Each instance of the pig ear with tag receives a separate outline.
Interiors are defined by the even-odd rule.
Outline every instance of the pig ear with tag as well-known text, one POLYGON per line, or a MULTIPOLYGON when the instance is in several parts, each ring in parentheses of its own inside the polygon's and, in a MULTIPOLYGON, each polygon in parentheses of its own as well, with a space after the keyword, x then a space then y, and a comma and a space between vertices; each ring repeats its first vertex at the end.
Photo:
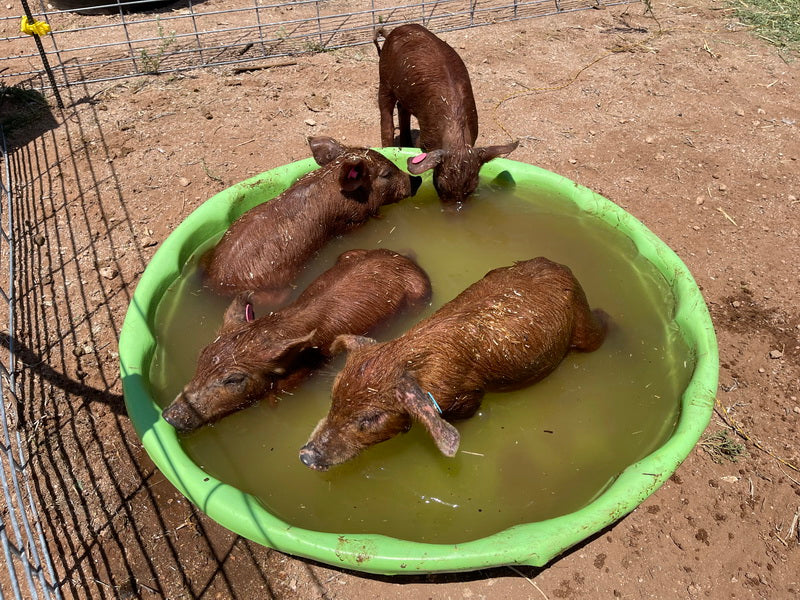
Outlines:
POLYGON ((332 138, 327 136, 308 137, 308 142, 314 158, 318 165, 322 166, 331 162, 344 153, 346 149, 339 142, 332 138))
POLYGON ((352 351, 368 345, 376 343, 375 339, 363 336, 348 334, 341 334, 335 338, 330 347, 330 354, 337 354, 343 351, 352 351))
POLYGON ((363 158, 350 158, 343 161, 340 168, 339 179, 339 184, 343 192, 352 192, 365 184, 368 179, 368 166, 367 161, 363 158))
POLYGON ((518 140, 508 144, 476 148, 475 150, 481 163, 482 164, 500 156, 508 154, 517 148, 519 142, 518 140))
POLYGON ((457 452, 460 440, 460 435, 457 429, 440 416, 438 405, 431 395, 423 391, 414 377, 405 372, 400 378, 395 392, 397 401, 408 413, 414 419, 423 424, 441 452, 448 457, 453 457, 457 452))
POLYGON ((245 292, 237 295, 225 311, 222 324, 221 331, 249 322, 253 322, 255 318, 252 301, 252 292, 245 292))
POLYGON ((430 152, 424 152, 408 159, 407 162, 407 170, 414 175, 418 175, 439 165, 442 161, 445 155, 446 151, 442 149, 438 149, 430 152))

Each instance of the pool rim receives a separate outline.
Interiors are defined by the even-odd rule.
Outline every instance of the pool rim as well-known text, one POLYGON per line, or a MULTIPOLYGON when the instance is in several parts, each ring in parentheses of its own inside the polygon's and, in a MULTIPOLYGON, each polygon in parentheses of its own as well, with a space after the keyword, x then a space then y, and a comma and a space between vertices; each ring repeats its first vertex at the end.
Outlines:
MULTIPOLYGON (((517 525, 492 535, 459 544, 435 544, 402 540, 378 534, 327 533, 295 527, 271 514, 256 498, 206 474, 183 451, 174 428, 161 418, 161 410, 148 392, 146 380, 156 343, 149 324, 153 322, 158 303, 200 242, 211 238, 252 206, 273 197, 317 164, 309 158, 273 169, 227 188, 202 204, 180 224, 155 253, 137 285, 120 333, 119 352, 124 396, 128 413, 147 453, 169 481, 196 506, 222 526, 257 543, 288 553, 340 567, 378 574, 456 572, 508 565, 542 566, 572 546, 617 521, 658 489, 691 452, 711 418, 718 381, 718 351, 713 325, 702 294, 687 267, 670 248, 638 220, 611 201, 565 177, 529 164, 500 158, 485 164, 480 176, 487 181, 507 170, 519 186, 532 186, 552 194, 555 202, 571 201, 582 210, 595 215, 631 239, 641 254, 663 274, 676 298, 674 319, 697 362, 681 401, 681 411, 675 431, 662 446, 625 469, 616 480, 590 504, 572 513, 538 522, 517 525)), ((400 166, 419 150, 396 148, 377 149, 400 166)))

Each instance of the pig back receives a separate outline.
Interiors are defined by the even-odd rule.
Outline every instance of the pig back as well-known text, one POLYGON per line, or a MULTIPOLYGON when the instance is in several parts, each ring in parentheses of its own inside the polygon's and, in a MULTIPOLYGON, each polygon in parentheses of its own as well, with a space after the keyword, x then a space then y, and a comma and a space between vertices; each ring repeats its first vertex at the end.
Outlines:
POLYGON ((568 268, 541 257, 491 271, 483 278, 468 288, 408 334, 411 344, 433 346, 417 376, 425 389, 437 389, 450 380, 462 379, 456 386, 463 389, 502 390, 525 386, 546 376, 556 367, 572 347, 576 322, 592 317, 582 289, 568 268))
POLYGON ((315 280, 292 305, 281 310, 285 320, 302 322, 305 331, 316 330, 313 341, 323 354, 329 355, 329 347, 337 335, 344 334, 362 335, 379 326, 401 311, 427 303, 431 295, 431 285, 427 274, 412 260, 398 253, 385 249, 362 250, 358 249, 348 251, 339 256, 335 265, 315 280))
POLYGON ((205 284, 217 294, 231 296, 243 291, 259 291, 261 300, 278 304, 288 295, 288 287, 302 267, 330 238, 358 227, 378 212, 381 205, 409 195, 411 185, 388 189, 380 187, 384 180, 376 176, 367 177, 372 183, 368 190, 360 189, 349 195, 343 193, 337 176, 345 160, 358 158, 364 161, 369 171, 379 171, 383 165, 391 165, 393 176, 410 179, 386 159, 373 151, 351 149, 340 157, 304 176, 276 198, 252 208, 232 223, 219 242, 202 260, 205 284))

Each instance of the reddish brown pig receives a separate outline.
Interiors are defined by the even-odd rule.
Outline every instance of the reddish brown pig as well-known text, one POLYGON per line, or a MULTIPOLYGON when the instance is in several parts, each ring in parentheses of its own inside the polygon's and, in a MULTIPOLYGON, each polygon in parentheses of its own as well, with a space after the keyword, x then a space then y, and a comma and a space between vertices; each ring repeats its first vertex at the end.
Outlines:
POLYGON ((332 138, 322 136, 309 139, 312 154, 321 168, 309 173, 277 197, 248 211, 233 223, 217 245, 203 260, 206 285, 221 295, 235 295, 242 292, 255 291, 257 300, 275 305, 285 300, 289 292, 289 286, 302 266, 331 238, 360 226, 376 214, 382 205, 396 202, 414 194, 421 180, 404 173, 379 153, 368 149, 344 147, 332 138))
POLYGON ((351 250, 339 256, 335 265, 319 277, 289 306, 256 319, 247 294, 238 296, 226 311, 223 324, 217 338, 200 352, 195 375, 163 413, 164 418, 179 431, 188 432, 243 408, 262 398, 274 399, 279 392, 290 389, 331 356, 331 343, 340 334, 364 334, 405 308, 418 306, 426 302, 432 290, 426 273, 410 259, 388 250, 374 250, 351 250))
POLYGON ((485 391, 509 390, 529 385, 551 373, 570 350, 593 351, 602 344, 606 331, 606 315, 601 310, 591 311, 582 288, 568 268, 541 257, 494 270, 399 338, 381 344, 364 337, 342 335, 334 343, 335 348, 344 347, 350 351, 345 365, 333 384, 331 408, 299 453, 303 464, 321 471, 352 458, 366 448, 408 430, 414 420, 423 424, 444 456, 454 457, 459 444, 459 433, 447 420, 471 417, 478 409, 485 391))
POLYGON ((379 54, 379 91, 378 100, 381 123, 381 140, 384 147, 394 145, 394 109, 397 105, 399 128, 399 146, 412 146, 410 123, 411 114, 417 118, 420 130, 419 145, 425 152, 409 159, 407 165, 409 172, 417 175, 433 168, 433 182, 441 201, 445 203, 463 202, 477 188, 480 168, 484 163, 498 156, 508 154, 517 147, 518 142, 498 146, 474 147, 478 134, 478 117, 469 76, 465 65, 453 48, 422 26, 415 24, 407 24, 395 28, 387 35, 382 27, 375 32, 374 42, 379 54), (378 43, 378 36, 386 37, 382 50, 378 43))

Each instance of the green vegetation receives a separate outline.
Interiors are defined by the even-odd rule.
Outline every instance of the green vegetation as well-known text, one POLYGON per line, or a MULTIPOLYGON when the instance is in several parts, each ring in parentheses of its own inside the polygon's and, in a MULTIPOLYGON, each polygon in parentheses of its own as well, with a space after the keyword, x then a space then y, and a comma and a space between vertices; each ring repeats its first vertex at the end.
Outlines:
POLYGON ((722 463, 725 461, 737 462, 740 456, 745 453, 745 449, 742 443, 737 442, 735 438, 731 437, 729 430, 719 430, 715 432, 704 436, 699 443, 702 448, 706 451, 714 463, 722 463))
POLYGON ((333 49, 328 48, 321 42, 311 40, 307 40, 304 45, 304 49, 306 52, 319 53, 331 52, 333 49))
POLYGON ((752 28, 755 35, 781 48, 794 53, 800 53, 800 0, 736 0, 731 3, 737 18, 742 24, 752 28))
POLYGON ((147 49, 142 49, 140 55, 143 72, 149 74, 158 74, 163 59, 172 45, 174 45, 176 40, 176 35, 174 31, 166 36, 162 24, 158 20, 157 29, 159 41, 158 46, 154 49, 153 54, 150 54, 147 49))

